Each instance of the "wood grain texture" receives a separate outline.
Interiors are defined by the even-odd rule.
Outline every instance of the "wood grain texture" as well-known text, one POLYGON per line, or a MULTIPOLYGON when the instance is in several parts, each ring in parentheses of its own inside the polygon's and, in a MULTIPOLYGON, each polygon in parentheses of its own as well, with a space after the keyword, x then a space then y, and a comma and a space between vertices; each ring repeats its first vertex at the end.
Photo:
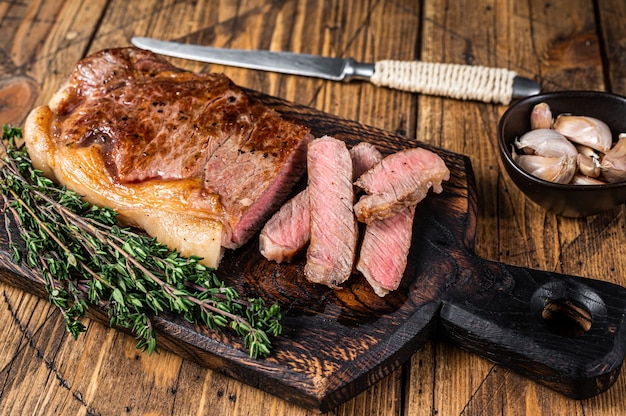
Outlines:
MULTIPOLYGON (((113 0, 0 2, 0 80, 25 76, 36 88, 36 103, 46 102, 74 63, 87 52, 107 47, 127 45, 132 34, 234 47, 282 49, 354 57, 361 60, 418 58, 446 62, 503 65, 540 81, 544 90, 582 88, 605 89, 625 95, 623 76, 624 10, 623 1, 541 1, 485 0, 459 2, 396 0, 263 1, 259 0, 117 1, 113 0)), ((188 69, 225 71, 240 85, 426 142, 471 157, 478 190, 478 213, 475 250, 480 256, 511 264, 592 277, 624 285, 626 280, 624 207, 588 219, 570 220, 547 214, 525 199, 502 172, 495 146, 496 124, 505 107, 420 96, 375 88, 366 84, 343 84, 177 61, 188 69)), ((74 342, 63 330, 61 318, 45 301, 3 284, 0 299, 0 364, 0 414, 156 414, 308 415, 309 411, 166 352, 151 357, 136 353, 132 338, 88 320, 88 333, 74 342)), ((626 382, 622 376, 608 392, 587 400, 572 400, 442 340, 432 340, 412 357, 411 361, 329 415, 481 415, 486 414, 621 415, 625 406, 626 382)), ((29 103, 21 102, 15 120, 22 120, 29 103)), ((0 109, 9 107, 0 98, 0 109)))

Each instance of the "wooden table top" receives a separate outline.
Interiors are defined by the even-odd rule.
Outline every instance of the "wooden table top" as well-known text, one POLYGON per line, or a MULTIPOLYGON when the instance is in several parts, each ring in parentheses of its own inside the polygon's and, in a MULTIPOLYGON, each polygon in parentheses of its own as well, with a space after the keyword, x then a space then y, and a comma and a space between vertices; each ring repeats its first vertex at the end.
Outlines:
MULTIPOLYGON (((0 122, 20 126, 33 106, 47 102, 78 59, 103 48, 129 45, 131 36, 145 36, 233 48, 283 50, 344 57, 370 62, 382 59, 421 60, 508 68, 540 82, 543 91, 590 89, 626 95, 626 4, 621 0, 586 0, 550 1, 480 0, 447 2, 438 0, 330 0, 326 1, 194 0, 33 0, 0 2, 0 122)), ((361 83, 347 84, 174 60, 177 65, 196 71, 224 72, 239 85, 469 156, 473 165, 478 193, 478 221, 475 252, 481 257, 508 264, 592 278, 626 286, 626 226, 623 206, 589 218, 569 219, 548 213, 525 198, 508 178, 499 159, 496 141, 496 125, 507 106, 412 94, 361 83)), ((151 356, 136 351, 134 338, 89 320, 87 331, 76 340, 66 333, 60 314, 46 301, 5 284, 0 289, 0 414, 177 415, 306 415, 315 413, 165 351, 151 356)), ((327 414, 336 415, 492 415, 550 414, 621 415, 626 407, 626 378, 620 377, 607 392, 586 400, 573 400, 442 340, 433 339, 390 375, 327 414)))

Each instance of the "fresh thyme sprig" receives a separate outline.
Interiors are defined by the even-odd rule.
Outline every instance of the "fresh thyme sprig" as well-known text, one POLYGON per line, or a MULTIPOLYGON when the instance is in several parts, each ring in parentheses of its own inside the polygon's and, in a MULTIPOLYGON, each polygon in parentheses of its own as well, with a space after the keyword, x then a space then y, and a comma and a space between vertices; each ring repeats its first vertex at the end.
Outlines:
POLYGON ((202 265, 197 257, 184 258, 153 239, 131 229, 118 226, 115 211, 89 204, 73 191, 60 187, 33 167, 26 149, 16 143, 21 137, 21 129, 4 125, 1 146, 5 154, 0 175, 6 227, 12 220, 19 229, 23 242, 13 241, 9 231, 9 244, 15 263, 25 263, 44 284, 51 303, 61 311, 68 331, 75 339, 86 328, 80 321, 91 304, 96 304, 107 311, 111 325, 129 329, 138 339, 137 347, 151 353, 157 349, 156 336, 150 317, 166 310, 178 314, 191 323, 202 324, 212 330, 229 328, 243 338, 244 344, 252 358, 268 356, 271 349, 270 335, 277 336, 282 330, 279 304, 267 306, 262 298, 241 299, 236 290, 220 281, 212 270, 202 265))

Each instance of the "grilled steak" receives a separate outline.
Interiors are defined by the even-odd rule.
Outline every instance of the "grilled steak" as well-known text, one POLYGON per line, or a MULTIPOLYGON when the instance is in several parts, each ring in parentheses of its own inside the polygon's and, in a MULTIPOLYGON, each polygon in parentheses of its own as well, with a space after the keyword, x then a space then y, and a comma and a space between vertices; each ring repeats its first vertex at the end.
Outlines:
POLYGON ((285 199, 305 171, 306 147, 311 138, 308 128, 284 120, 276 112, 253 100, 225 76, 218 74, 196 74, 178 68, 150 52, 132 48, 122 48, 98 52, 80 61, 48 105, 33 110, 26 122, 24 131, 27 147, 35 166, 94 203, 116 209, 127 222, 141 227, 162 242, 184 254, 204 257, 205 264, 217 267, 222 247, 235 248, 244 244, 285 199))
POLYGON ((407 263, 407 258, 411 243, 413 222, 415 210, 415 204, 405 208, 395 215, 386 219, 373 221, 366 226, 356 268, 360 271, 372 287, 377 295, 381 297, 398 288, 404 273, 407 263))
POLYGON ((352 160, 344 142, 330 137, 326 136, 309 143, 307 161, 310 216, 310 241, 304 273, 309 281, 326 285, 330 287, 337 287, 350 277, 354 261, 358 234, 353 209, 354 197, 352 181, 352 160))
POLYGON ((434 153, 422 148, 412 148, 395 153, 385 157, 382 161, 359 177, 355 183, 367 193, 355 205, 354 210, 359 221, 369 223, 375 220, 388 218, 396 214, 408 206, 415 205, 425 197, 428 191, 432 187, 434 192, 438 193, 442 191, 441 181, 449 179, 450 172, 441 158, 434 153))
MULTIPOLYGON (((279 263, 292 260, 295 255, 308 243, 310 234, 309 229, 309 200, 308 187, 288 201, 272 217, 265 225, 261 231, 259 239, 259 248, 262 255, 269 260, 275 261, 279 263)), ((382 159, 382 155, 371 143, 362 142, 349 149, 353 167, 353 179, 355 179, 382 159)))

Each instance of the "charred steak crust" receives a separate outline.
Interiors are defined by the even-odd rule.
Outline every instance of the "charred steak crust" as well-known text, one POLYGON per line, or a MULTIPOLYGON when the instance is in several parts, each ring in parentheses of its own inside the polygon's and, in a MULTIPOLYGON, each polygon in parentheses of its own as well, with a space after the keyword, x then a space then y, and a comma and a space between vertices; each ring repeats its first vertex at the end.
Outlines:
POLYGON ((189 197, 218 195, 224 214, 224 223, 229 229, 229 241, 223 241, 225 247, 236 248, 244 244, 285 199, 306 170, 306 146, 311 138, 307 127, 282 119, 278 113, 253 99, 223 74, 193 73, 176 67, 153 53, 135 48, 120 48, 100 51, 80 61, 49 105, 54 114, 50 133, 57 145, 82 147, 94 145, 100 146, 107 172, 116 183, 123 185, 155 180, 197 179, 200 190, 189 197))

